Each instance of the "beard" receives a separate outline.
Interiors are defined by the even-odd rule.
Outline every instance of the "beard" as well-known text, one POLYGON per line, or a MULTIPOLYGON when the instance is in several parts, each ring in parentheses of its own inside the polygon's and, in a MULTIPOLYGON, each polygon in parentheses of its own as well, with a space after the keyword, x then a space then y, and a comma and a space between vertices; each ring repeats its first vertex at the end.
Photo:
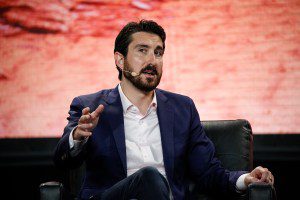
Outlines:
MULTIPOLYGON (((153 90, 159 85, 162 75, 162 73, 159 74, 154 66, 150 65, 149 65, 140 70, 140 71, 138 76, 132 76, 131 73, 125 72, 123 70, 124 77, 130 81, 135 87, 144 92, 149 92, 153 90), (154 77, 146 77, 146 80, 142 80, 144 79, 140 76, 144 73, 146 73, 147 70, 148 74, 150 70, 152 75, 154 75, 154 77)), ((133 72, 133 70, 129 65, 127 61, 125 59, 124 66, 124 70, 128 71, 133 72)))

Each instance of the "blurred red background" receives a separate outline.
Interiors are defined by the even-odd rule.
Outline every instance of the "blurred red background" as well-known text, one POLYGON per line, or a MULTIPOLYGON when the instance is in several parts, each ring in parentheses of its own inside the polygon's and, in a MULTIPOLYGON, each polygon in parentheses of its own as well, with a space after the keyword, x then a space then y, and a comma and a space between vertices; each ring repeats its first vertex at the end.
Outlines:
POLYGON ((59 137, 66 123, 70 103, 75 96, 115 87, 118 83, 113 57, 114 40, 120 29, 128 22, 143 19, 153 19, 163 26, 167 32, 166 50, 164 61, 164 73, 160 88, 187 95, 194 99, 202 120, 244 118, 250 120, 254 133, 299 133, 300 115, 300 2, 296 0, 285 0, 277 1, 265 0, 241 1, 221 0, 208 1, 202 0, 157 0, 153 1, 139 0, 116 1, 100 0, 0 0, 0 138, 31 137, 59 137))

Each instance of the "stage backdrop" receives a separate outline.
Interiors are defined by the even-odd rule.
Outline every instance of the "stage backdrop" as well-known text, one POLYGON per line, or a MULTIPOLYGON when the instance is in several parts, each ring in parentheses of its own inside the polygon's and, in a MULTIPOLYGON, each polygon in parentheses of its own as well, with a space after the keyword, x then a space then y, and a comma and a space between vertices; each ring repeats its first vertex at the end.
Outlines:
POLYGON ((33 137, 59 137, 62 133, 71 101, 76 96, 114 87, 119 84, 113 58, 114 39, 119 31, 127 22, 143 19, 153 19, 165 28, 167 35, 163 77, 160 88, 190 96, 195 102, 202 120, 244 118, 249 120, 255 133, 299 133, 300 115, 300 2, 296 0, 205 0, 113 0, 0 0, 0 138, 33 137))

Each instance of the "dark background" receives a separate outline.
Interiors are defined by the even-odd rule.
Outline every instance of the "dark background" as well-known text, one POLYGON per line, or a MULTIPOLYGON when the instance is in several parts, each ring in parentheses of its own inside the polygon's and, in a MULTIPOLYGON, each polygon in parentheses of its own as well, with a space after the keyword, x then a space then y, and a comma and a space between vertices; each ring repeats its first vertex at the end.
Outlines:
MULTIPOLYGON (((49 181, 63 181, 63 172, 55 168, 52 161, 52 157, 58 138, 33 138, 29 139, 0 139, 0 161, 1 183, 0 187, 1 195, 0 199, 39 199, 39 184, 49 181)), ((272 171, 275 177, 275 186, 278 199, 295 199, 299 193, 297 190, 299 185, 300 175, 299 171, 300 167, 300 134, 282 135, 277 134, 275 135, 266 134, 264 135, 254 135, 254 166, 262 165, 272 171)))

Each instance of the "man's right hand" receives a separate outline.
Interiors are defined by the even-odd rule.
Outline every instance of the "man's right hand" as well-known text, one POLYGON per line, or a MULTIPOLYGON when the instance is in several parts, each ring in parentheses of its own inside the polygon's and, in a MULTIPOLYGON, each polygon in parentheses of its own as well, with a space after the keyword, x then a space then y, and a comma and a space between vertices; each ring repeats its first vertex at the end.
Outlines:
POLYGON ((82 115, 79 120, 78 122, 78 126, 77 127, 73 133, 73 139, 76 140, 82 140, 92 135, 92 131, 96 126, 98 123, 100 115, 103 112, 104 108, 104 107, 101 103, 97 108, 96 110, 91 113, 90 114, 90 109, 91 108, 87 107, 82 110, 82 115))

